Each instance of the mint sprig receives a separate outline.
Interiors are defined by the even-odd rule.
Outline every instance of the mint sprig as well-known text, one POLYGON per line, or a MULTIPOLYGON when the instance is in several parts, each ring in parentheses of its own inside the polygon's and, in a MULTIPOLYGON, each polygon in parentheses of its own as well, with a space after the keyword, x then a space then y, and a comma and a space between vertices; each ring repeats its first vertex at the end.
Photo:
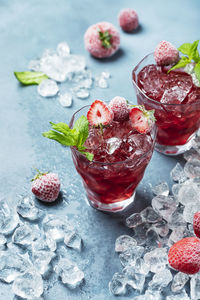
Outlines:
POLYGON ((103 47, 108 49, 111 48, 112 44, 111 46, 111 41, 112 35, 107 31, 102 32, 99 28, 98 32, 99 30, 99 37, 101 41, 103 47))
POLYGON ((48 132, 44 132, 42 135, 47 138, 54 140, 65 146, 75 146, 79 152, 80 152, 87 157, 86 158, 90 161, 92 161, 94 155, 91 153, 84 151, 86 148, 84 144, 89 134, 89 123, 86 117, 85 116, 81 116, 80 118, 76 120, 72 129, 65 123, 61 122, 56 124, 52 122, 50 122, 51 126, 53 130, 49 130, 48 132))
POLYGON ((15 77, 19 80, 18 81, 24 85, 36 85, 40 84, 43 80, 48 79, 48 76, 41 72, 27 71, 23 72, 14 72, 15 77))
POLYGON ((194 70, 196 76, 199 81, 200 81, 200 55, 198 51, 198 48, 199 40, 197 40, 192 43, 185 43, 181 45, 178 49, 181 53, 185 55, 186 56, 182 56, 178 62, 167 72, 169 72, 173 70, 185 67, 188 64, 192 62, 194 62, 195 65, 194 70))

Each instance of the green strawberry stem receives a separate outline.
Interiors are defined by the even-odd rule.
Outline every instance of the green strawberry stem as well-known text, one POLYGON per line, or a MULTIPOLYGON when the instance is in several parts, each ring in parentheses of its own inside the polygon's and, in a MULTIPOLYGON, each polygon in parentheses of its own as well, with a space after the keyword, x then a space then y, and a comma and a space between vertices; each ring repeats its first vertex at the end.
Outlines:
POLYGON ((35 171, 36 169, 37 173, 31 181, 33 181, 43 176, 44 175, 48 174, 50 172, 40 172, 36 167, 35 171))
POLYGON ((107 31, 102 32, 99 28, 98 33, 99 31, 99 37, 101 41, 103 47, 108 49, 111 48, 112 44, 111 41, 112 35, 107 31))

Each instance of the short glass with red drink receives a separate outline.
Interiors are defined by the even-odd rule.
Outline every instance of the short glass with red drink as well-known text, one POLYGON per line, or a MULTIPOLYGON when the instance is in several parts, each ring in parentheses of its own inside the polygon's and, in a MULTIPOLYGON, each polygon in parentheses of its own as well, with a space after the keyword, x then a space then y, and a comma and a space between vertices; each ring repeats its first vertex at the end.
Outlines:
MULTIPOLYGON (((109 126, 103 129, 90 126, 89 135, 85 144, 87 150, 94 153, 94 160, 90 161, 74 147, 71 147, 72 158, 76 169, 80 176, 81 176, 89 204, 95 208, 104 211, 117 212, 123 210, 134 201, 135 189, 143 177, 146 168, 151 158, 154 147, 156 135, 156 128, 155 123, 147 134, 141 134, 132 129, 128 120, 123 122, 114 122, 109 126)), ((86 106, 75 112, 69 124, 71 129, 75 121, 82 115, 87 115, 87 112, 90 106, 86 106)))
POLYGON ((132 71, 132 80, 136 93, 138 105, 144 105, 147 110, 155 109, 155 114, 156 122, 158 129, 157 137, 155 147, 156 150, 167 155, 178 155, 190 149, 193 140, 197 131, 200 126, 200 87, 195 86, 192 80, 192 76, 184 72, 184 70, 179 70, 168 72, 169 68, 156 66, 153 54, 153 52, 143 58, 132 71))

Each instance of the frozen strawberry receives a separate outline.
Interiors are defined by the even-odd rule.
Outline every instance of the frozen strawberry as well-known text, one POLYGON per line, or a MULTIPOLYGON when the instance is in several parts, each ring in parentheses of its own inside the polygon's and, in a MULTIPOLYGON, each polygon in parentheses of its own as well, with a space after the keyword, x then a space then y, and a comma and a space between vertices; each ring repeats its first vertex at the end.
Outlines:
POLYGON ((127 9, 123 9, 119 14, 118 19, 120 26, 124 31, 129 32, 130 32, 136 29, 138 26, 139 25, 138 16, 135 10, 128 8, 127 9))
POLYGON ((32 191, 35 196, 40 200, 46 202, 52 202, 56 200, 59 194, 60 190, 60 181, 58 175, 54 173, 44 173, 38 172, 38 174, 36 175, 32 181, 32 191))
POLYGON ((172 246, 169 251, 168 256, 168 260, 170 265, 175 269, 181 272, 189 274, 194 274, 200 271, 200 241, 198 238, 194 237, 188 237, 179 241, 172 246))
POLYGON ((157 65, 162 66, 173 64, 179 61, 179 52, 170 42, 162 40, 156 47, 154 53, 154 57, 157 64, 157 65))
POLYGON ((128 119, 129 115, 129 110, 126 99, 122 97, 116 96, 111 100, 109 104, 109 108, 113 111, 114 115, 114 120, 117 121, 123 121, 128 119))
POLYGON ((114 26, 114 25, 108 22, 100 22, 89 27, 85 33, 84 37, 85 47, 93 56, 100 58, 109 57, 113 55, 118 49, 120 45, 120 36, 117 30, 114 26))
POLYGON ((148 111, 142 106, 136 106, 132 108, 129 113, 129 117, 131 121, 132 125, 132 127, 141 133, 146 133, 151 129, 152 125, 152 124, 155 120, 154 115, 154 111, 152 110, 148 111))
POLYGON ((99 100, 95 100, 90 107, 90 108, 87 114, 87 118, 90 124, 95 126, 102 125, 107 125, 111 123, 113 119, 114 115, 112 111, 109 108, 103 101, 99 100))
POLYGON ((195 235, 199 238, 200 238, 200 210, 198 213, 197 211, 194 215, 193 220, 193 227, 195 235))

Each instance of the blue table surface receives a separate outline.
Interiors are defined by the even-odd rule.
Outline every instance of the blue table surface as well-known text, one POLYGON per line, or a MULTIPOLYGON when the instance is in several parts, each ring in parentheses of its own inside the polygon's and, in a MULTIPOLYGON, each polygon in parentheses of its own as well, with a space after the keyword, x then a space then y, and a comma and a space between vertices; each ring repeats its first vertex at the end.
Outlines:
MULTIPOLYGON (((47 206, 39 204, 46 212, 62 216, 67 215, 76 226, 84 240, 84 249, 77 262, 85 272, 85 283, 79 288, 73 291, 68 289, 58 281, 50 288, 44 292, 44 300, 62 299, 97 300, 116 298, 109 293, 108 284, 115 272, 122 271, 117 255, 113 252, 115 240, 119 235, 131 233, 124 225, 124 216, 140 210, 151 202, 152 196, 149 186, 166 180, 171 186, 172 182, 169 173, 177 161, 183 163, 182 157, 167 157, 155 152, 136 193, 136 200, 134 206, 127 213, 112 216, 97 211, 88 206, 84 199, 84 192, 80 179, 73 166, 69 149, 63 147, 42 137, 41 133, 49 128, 49 121, 57 121, 69 122, 72 113, 85 104, 89 104, 95 99, 109 100, 116 95, 120 95, 132 102, 137 103, 131 81, 131 70, 144 55, 152 51, 160 40, 167 40, 178 46, 185 42, 192 42, 199 38, 199 27, 200 1, 196 0, 190 1, 184 0, 168 1, 154 0, 150 1, 140 0, 131 1, 127 0, 102 0, 98 1, 62 0, 56 1, 42 0, 0 0, 0 104, 0 119, 1 123, 0 132, 0 184, 0 196, 10 196, 16 204, 18 195, 25 194, 30 194, 30 180, 33 176, 35 168, 54 171, 58 173, 62 182, 62 189, 66 190, 67 202, 62 200, 54 206, 47 206), (13 71, 20 71, 27 70, 28 61, 40 57, 45 48, 54 48, 60 41, 67 41, 71 48, 71 52, 86 56, 87 66, 96 74, 108 69, 112 76, 109 81, 109 89, 92 88, 90 97, 85 100, 76 100, 71 108, 63 108, 56 98, 43 98, 38 95, 36 86, 23 87, 18 83, 13 75, 13 71), (104 60, 95 59, 84 49, 83 36, 89 25, 100 21, 108 21, 114 24, 120 32, 121 38, 121 47, 117 54, 112 58, 104 60), (140 29, 135 33, 128 34, 121 31, 118 24, 117 17, 120 10, 125 7, 132 7, 138 12, 140 23, 140 29)), ((0 283, 0 300, 11 300, 14 296, 9 285, 0 283)), ((116 299, 127 299, 127 296, 121 296, 116 299)))

